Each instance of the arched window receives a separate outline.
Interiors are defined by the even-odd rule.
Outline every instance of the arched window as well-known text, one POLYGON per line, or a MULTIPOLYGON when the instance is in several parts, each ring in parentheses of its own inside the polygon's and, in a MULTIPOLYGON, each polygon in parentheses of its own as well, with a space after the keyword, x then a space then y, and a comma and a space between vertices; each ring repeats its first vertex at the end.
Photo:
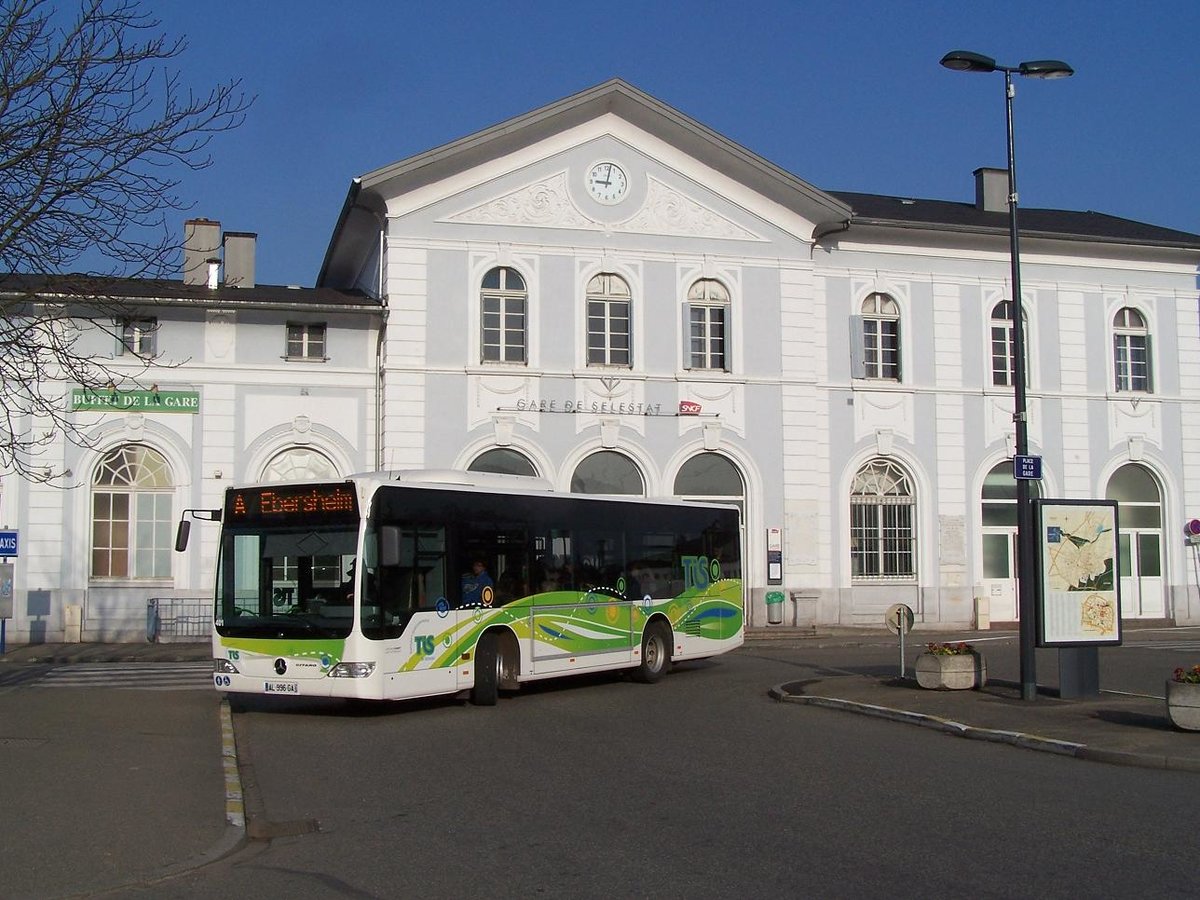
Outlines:
POLYGON ((96 579, 165 579, 171 577, 171 560, 173 545, 173 477, 165 458, 155 450, 141 445, 130 444, 119 447, 106 454, 97 466, 92 479, 92 577, 96 579))
POLYGON ((586 296, 587 320, 587 365, 626 366, 631 366, 631 292, 629 286, 620 276, 609 273, 601 273, 592 278, 587 287, 586 296))
POLYGON ((861 311, 861 331, 862 343, 861 376, 870 379, 897 381, 901 380, 900 335, 900 308, 892 297, 883 293, 872 293, 864 300, 861 311))
POLYGON ((872 580, 913 580, 916 575, 916 541, 914 515, 914 499, 909 477, 899 466, 887 459, 877 458, 864 465, 855 477, 850 496, 850 539, 852 576, 857 579, 872 580))
POLYGON ((741 474, 731 461, 718 453, 706 452, 690 458, 681 468, 675 479, 674 494, 681 498, 700 500, 715 500, 723 502, 733 502, 744 509, 744 484, 741 474))
POLYGON ((481 361, 486 362, 526 363, 527 339, 527 293, 525 281, 517 271, 506 266, 490 269, 483 278, 481 294, 481 361))
POLYGON ((728 349, 730 296, 724 285, 714 279, 700 279, 693 284, 688 293, 684 319, 687 324, 687 345, 685 349, 685 364, 687 368, 722 371, 728 371, 730 367, 728 349))
POLYGON ((1119 391, 1152 392, 1150 336, 1146 322, 1141 313, 1130 307, 1122 307, 1116 314, 1113 320, 1115 389, 1119 391))
POLYGON ((640 495, 644 494, 644 483, 641 473, 633 462, 622 454, 607 450, 593 453, 580 462, 572 476, 571 491, 575 493, 596 494, 617 494, 640 495))
POLYGON ((537 471, 533 464, 523 453, 507 448, 496 448, 486 451, 474 459, 468 467, 469 471, 537 477, 537 471))
POLYGON ((325 456, 317 451, 302 447, 293 447, 276 454, 264 467, 263 481, 320 480, 337 480, 340 476, 334 464, 325 456))

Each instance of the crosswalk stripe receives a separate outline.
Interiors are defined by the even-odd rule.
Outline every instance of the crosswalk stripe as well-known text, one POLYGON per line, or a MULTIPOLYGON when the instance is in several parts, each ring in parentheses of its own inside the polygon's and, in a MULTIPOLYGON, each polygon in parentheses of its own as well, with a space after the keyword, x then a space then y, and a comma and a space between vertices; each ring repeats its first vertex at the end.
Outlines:
POLYGON ((1122 646, 1128 648, 1195 652, 1200 651, 1200 640, 1193 640, 1189 641, 1180 641, 1124 642, 1122 646))
POLYGON ((131 690, 195 690, 211 688, 211 663, 155 664, 81 663, 56 667, 48 670, 39 678, 26 685, 30 687, 46 688, 91 687, 131 690))

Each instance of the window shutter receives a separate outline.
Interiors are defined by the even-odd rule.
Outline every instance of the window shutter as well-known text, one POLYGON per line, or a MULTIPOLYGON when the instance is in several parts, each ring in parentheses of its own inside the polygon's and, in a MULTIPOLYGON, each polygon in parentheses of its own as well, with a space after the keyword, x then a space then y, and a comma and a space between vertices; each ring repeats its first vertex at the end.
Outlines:
POLYGON ((733 372, 733 364, 732 353, 733 349, 732 332, 732 305, 725 305, 722 311, 724 370, 727 372, 733 372))
POLYGON ((682 305, 682 326, 681 330, 682 340, 682 369, 693 369, 693 363, 691 349, 691 304, 686 302, 682 305))
POLYGON ((1153 372, 1153 357, 1151 339, 1151 335, 1146 333, 1145 338, 1146 372, 1146 393, 1154 393, 1153 372))
POLYGON ((850 357, 851 379, 862 379, 866 378, 864 327, 864 317, 860 315, 851 315, 850 320, 850 357))

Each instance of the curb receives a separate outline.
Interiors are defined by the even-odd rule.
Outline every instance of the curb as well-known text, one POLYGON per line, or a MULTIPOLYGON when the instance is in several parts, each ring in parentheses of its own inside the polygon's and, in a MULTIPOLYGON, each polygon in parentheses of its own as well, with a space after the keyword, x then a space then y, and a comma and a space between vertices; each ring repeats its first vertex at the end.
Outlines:
POLYGON ((222 761, 225 790, 225 811, 227 824, 239 830, 244 834, 246 826, 245 807, 244 798, 238 765, 235 734, 233 728, 231 710, 227 696, 223 697, 220 704, 221 739, 222 743, 222 761))
POLYGON ((768 695, 780 702, 794 702, 823 708, 843 710, 882 719, 930 728, 946 733, 967 738, 1005 744, 1025 749, 1054 753, 1088 761, 1135 767, 1200 772, 1200 761, 1179 757, 1100 749, 1083 744, 1026 733, 982 728, 931 715, 836 698, 793 694, 785 690, 782 683, 769 689, 768 695))

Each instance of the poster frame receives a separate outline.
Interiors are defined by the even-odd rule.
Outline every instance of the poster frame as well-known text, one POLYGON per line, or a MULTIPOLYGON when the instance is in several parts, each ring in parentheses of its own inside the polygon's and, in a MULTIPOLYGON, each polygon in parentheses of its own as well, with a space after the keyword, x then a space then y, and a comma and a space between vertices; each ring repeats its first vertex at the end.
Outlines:
POLYGON ((1034 518, 1037 530, 1038 573, 1037 620, 1037 647, 1120 646, 1123 640, 1122 631, 1121 580, 1119 544, 1119 504, 1116 500, 1082 499, 1075 500, 1046 498, 1034 500, 1034 518), (1079 507, 1094 507, 1109 510, 1112 526, 1110 530, 1113 586, 1111 591, 1115 614, 1114 629, 1111 637, 1096 638, 1083 632, 1081 626, 1077 637, 1067 636, 1060 633, 1048 635, 1048 611, 1063 604, 1062 591, 1052 591, 1049 584, 1049 566, 1051 537, 1047 520, 1057 510, 1079 507))

